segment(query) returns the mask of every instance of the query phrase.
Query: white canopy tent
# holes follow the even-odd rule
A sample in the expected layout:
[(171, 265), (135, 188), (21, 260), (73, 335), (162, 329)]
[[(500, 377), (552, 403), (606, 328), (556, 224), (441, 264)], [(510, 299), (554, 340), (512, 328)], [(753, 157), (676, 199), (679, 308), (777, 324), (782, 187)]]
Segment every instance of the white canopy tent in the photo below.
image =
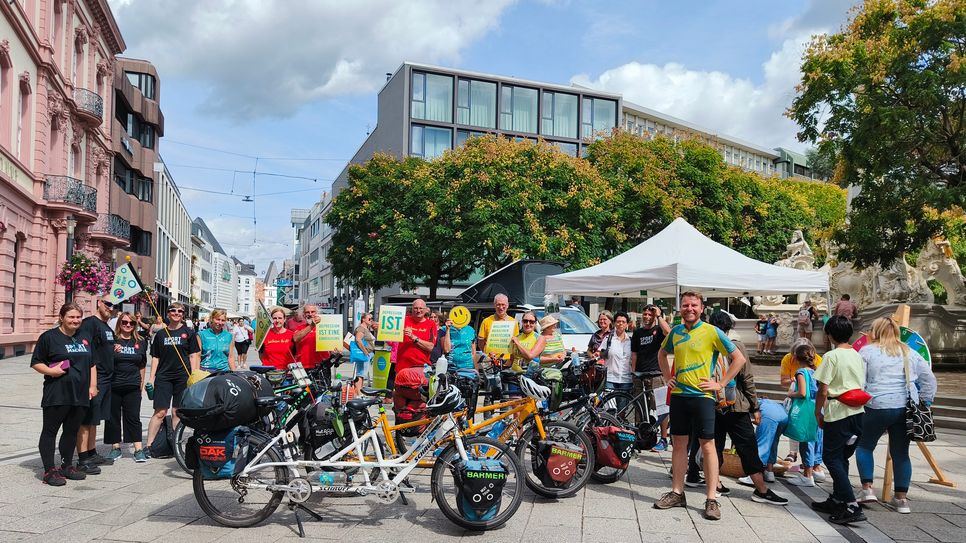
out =
[(676, 298), (680, 291), (693, 289), (701, 292), (706, 297), (736, 297), (748, 295), (770, 295), (829, 291), (828, 272), (801, 270), (776, 266), (752, 259), (706, 237), (682, 218), (678, 218), (657, 234), (633, 248), (605, 262), (588, 268), (546, 277), (546, 293), (606, 297), (659, 297)]

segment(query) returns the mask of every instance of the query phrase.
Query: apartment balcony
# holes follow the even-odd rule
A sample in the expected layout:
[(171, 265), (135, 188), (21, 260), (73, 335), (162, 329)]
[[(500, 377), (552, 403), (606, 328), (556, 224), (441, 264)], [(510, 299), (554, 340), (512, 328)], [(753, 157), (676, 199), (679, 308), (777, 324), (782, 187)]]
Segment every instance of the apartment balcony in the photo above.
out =
[(102, 97), (95, 92), (81, 88), (75, 88), (73, 96), (80, 118), (92, 127), (100, 125), (103, 121), (104, 102)]
[(115, 214), (111, 214), (101, 213), (90, 227), (89, 232), (92, 237), (100, 239), (110, 244), (120, 247), (128, 247), (130, 238), (130, 222)]
[(78, 218), (93, 221), (97, 218), (96, 210), (97, 206), (97, 190), (84, 184), (81, 180), (67, 176), (55, 175), (46, 175), (44, 183), (44, 198), (48, 203), (48, 207), (59, 208), (77, 214)]

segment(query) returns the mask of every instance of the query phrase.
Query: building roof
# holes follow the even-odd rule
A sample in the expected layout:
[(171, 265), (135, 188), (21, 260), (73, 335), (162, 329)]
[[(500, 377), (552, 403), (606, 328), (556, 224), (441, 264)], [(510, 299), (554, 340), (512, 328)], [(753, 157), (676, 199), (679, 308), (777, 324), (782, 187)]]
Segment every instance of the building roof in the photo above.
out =
[(254, 264), (247, 264), (242, 262), (234, 256), (230, 257), (236, 266), (237, 266), (239, 275), (252, 276), (257, 276)]
[(227, 254), (215, 237), (207, 225), (201, 217), (196, 217), (192, 222), (192, 234), (201, 237), (210, 243), (215, 251), (223, 255), (227, 256)]
[(264, 276), (263, 282), (267, 285), (272, 285), (279, 274), (274, 260), (272, 260), (268, 266)]

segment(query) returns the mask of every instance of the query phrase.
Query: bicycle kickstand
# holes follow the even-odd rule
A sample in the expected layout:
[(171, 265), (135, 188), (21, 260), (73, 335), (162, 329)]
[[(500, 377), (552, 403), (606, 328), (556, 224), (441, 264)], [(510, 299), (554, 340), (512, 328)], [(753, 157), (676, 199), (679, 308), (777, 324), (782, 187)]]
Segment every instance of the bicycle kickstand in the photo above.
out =
[(300, 538), (304, 538), (305, 534), (302, 520), (299, 514), (300, 510), (306, 512), (317, 520), (322, 521), (323, 517), (314, 511), (298, 503), (291, 502), (289, 505), (289, 509), (293, 511), (296, 520)]
[[(405, 495), (405, 493), (400, 493), (400, 498), (403, 504), (404, 505), (408, 506), (409, 504), (408, 500)], [(409, 488), (414, 488), (412, 484), (407, 480), (403, 480), (400, 484)]]

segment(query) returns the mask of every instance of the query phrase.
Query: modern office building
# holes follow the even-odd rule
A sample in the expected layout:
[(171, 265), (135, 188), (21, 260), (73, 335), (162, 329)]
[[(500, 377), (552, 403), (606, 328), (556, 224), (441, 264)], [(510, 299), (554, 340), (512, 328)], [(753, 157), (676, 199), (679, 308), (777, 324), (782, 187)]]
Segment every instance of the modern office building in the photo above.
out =
[(328, 252), (331, 246), (331, 227), (323, 220), (331, 206), (332, 200), (330, 192), (323, 192), (320, 200), (310, 210), (298, 232), (299, 265), (299, 303), (303, 305), (307, 303), (318, 305), (322, 309), (329, 309), (333, 301), (333, 277), (328, 260)]
[(804, 154), (785, 148), (780, 147), (775, 149), (779, 156), (775, 162), (778, 174), (783, 178), (795, 178), (821, 181), (825, 181), (822, 178), (815, 176)]
[[(17, 0), (0, 2), (0, 357), (31, 352), (38, 334), (55, 324), (57, 312), (66, 299), (65, 289), (54, 281), (62, 265), (74, 251), (82, 253), (110, 265), (113, 249), (128, 245), (123, 218), (114, 216), (109, 206), (112, 153), (111, 135), (114, 94), (111, 89), (117, 68), (114, 58), (126, 47), (110, 8), (104, 0)], [(93, 309), (92, 295), (78, 292), (74, 297), (88, 312)]]
[(107, 229), (116, 235), (127, 232), (129, 246), (117, 252), (118, 259), (129, 256), (145, 285), (156, 285), (155, 242), (154, 237), (157, 230), (158, 218), (155, 194), (155, 163), (160, 162), (158, 144), (163, 132), (164, 120), (160, 107), (160, 86), (157, 71), (151, 63), (143, 60), (119, 58), (113, 80), (114, 92), (113, 144), (114, 158), (114, 180), (110, 192), (110, 214), (105, 217)]
[(157, 204), (156, 247), (155, 258), (155, 283), (159, 298), (159, 310), (163, 312), (169, 303), (175, 300), (189, 305), (191, 297), (191, 256), (192, 251), (191, 232), (191, 219), (183, 202), (178, 187), (160, 156), (154, 168), (156, 192), (155, 197)]

